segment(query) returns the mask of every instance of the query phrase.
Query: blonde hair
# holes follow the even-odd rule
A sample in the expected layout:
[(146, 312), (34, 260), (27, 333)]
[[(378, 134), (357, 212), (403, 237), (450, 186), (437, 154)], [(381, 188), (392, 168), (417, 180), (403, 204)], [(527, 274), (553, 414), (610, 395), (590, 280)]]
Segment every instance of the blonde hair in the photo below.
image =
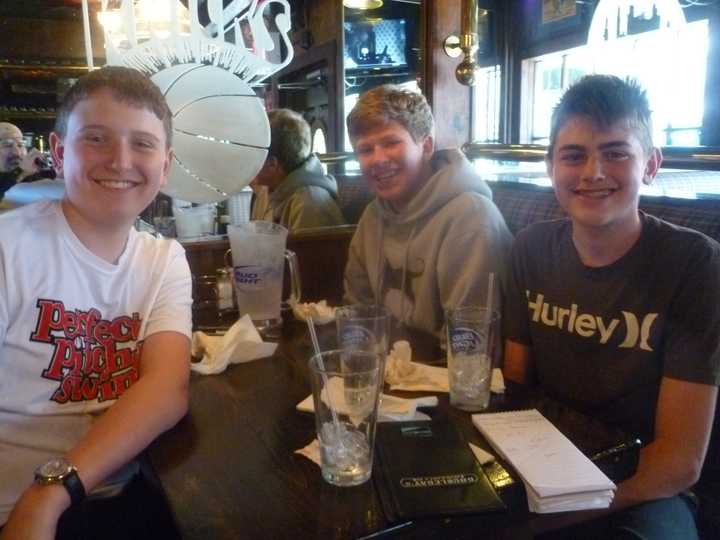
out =
[(348, 135), (353, 140), (369, 131), (393, 121), (403, 126), (410, 134), (416, 142), (434, 134), (434, 119), (429, 105), (423, 94), (404, 89), (396, 85), (386, 84), (374, 88), (362, 94), (347, 118)]

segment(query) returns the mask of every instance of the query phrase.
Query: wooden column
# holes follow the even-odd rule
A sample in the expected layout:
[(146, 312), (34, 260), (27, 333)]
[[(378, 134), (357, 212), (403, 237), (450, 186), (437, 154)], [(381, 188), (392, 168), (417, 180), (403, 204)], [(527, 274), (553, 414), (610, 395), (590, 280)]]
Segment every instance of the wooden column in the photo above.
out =
[(424, 49), (424, 90), (433, 110), (436, 123), (436, 149), (458, 147), (470, 140), (471, 118), (470, 97), (471, 89), (458, 83), (455, 77), (455, 69), (461, 59), (448, 57), (443, 50), (443, 42), (449, 34), (460, 34), (461, 0), (424, 0), (425, 38)]

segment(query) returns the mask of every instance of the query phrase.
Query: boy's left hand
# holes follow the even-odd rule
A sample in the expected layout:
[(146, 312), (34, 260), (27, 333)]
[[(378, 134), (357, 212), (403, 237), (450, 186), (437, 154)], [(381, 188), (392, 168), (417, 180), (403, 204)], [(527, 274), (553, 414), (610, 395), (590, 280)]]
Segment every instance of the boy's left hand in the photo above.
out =
[(0, 540), (54, 540), (56, 533), (58, 519), (69, 504), (69, 497), (63, 486), (58, 485), (48, 486), (41, 486), (33, 484), (22, 495), (15, 505), (7, 522), (0, 533)]

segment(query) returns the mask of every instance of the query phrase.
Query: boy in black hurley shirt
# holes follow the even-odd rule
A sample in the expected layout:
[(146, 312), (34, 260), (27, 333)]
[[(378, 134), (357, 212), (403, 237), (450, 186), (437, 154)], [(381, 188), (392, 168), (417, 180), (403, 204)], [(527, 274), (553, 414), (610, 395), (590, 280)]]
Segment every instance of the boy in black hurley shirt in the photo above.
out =
[(535, 224), (519, 233), (513, 250), (504, 317), (506, 343), (504, 373), (512, 381), (540, 385), (546, 393), (570, 406), (638, 435), (644, 444), (636, 474), (620, 484), (610, 509), (613, 513), (568, 534), (577, 538), (698, 538), (691, 507), (681, 493), (697, 481), (705, 457), (714, 414), (720, 370), (720, 244), (698, 232), (670, 224), (638, 211), (640, 185), (652, 183), (662, 160), (660, 150), (652, 146), (650, 112), (645, 92), (635, 84), (612, 76), (594, 75), (585, 77), (567, 91), (554, 111), (546, 163), (558, 200), (570, 219)]

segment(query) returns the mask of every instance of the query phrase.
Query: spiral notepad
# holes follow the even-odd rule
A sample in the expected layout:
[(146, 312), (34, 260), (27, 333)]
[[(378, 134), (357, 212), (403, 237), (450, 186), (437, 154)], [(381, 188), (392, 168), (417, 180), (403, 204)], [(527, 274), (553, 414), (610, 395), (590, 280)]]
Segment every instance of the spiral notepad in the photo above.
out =
[(536, 409), (496, 413), (476, 414), (472, 416), (473, 423), (497, 452), (514, 467), (525, 483), (530, 510), (539, 513), (608, 507), (613, 497), (615, 484), (548, 420)]

